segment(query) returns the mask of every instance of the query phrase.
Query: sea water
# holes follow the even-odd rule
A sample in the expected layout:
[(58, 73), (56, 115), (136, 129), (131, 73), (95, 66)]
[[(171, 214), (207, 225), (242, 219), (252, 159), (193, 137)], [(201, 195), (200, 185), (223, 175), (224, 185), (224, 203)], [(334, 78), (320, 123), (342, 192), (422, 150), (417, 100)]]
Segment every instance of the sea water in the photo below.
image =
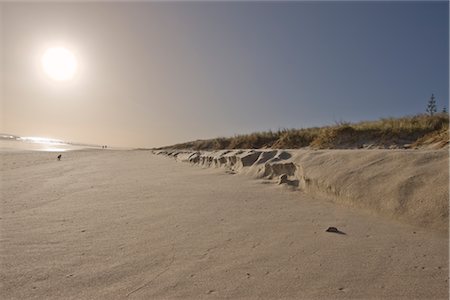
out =
[(0, 151), (37, 151), (60, 152), (84, 149), (102, 149), (102, 146), (96, 145), (77, 143), (68, 142), (54, 139), (38, 137), (21, 137), (13, 135), (5, 134), (0, 134)]

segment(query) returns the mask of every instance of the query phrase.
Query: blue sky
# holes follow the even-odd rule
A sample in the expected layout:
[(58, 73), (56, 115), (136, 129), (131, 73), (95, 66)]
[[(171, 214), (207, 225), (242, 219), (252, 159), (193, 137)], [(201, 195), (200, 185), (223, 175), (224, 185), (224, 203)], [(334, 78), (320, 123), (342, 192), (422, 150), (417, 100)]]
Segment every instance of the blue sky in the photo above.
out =
[[(380, 3), (355, 2), (323, 3), (287, 3), (280, 5), (275, 3), (210, 5), (203, 8), (199, 5), (189, 5), (188, 13), (195, 22), (194, 45), (200, 45), (200, 56), (208, 59), (208, 69), (216, 72), (209, 73), (221, 94), (235, 93), (228, 100), (238, 107), (240, 103), (248, 101), (248, 112), (255, 118), (265, 114), (272, 126), (301, 126), (305, 124), (318, 125), (331, 122), (335, 119), (354, 120), (370, 119), (386, 116), (398, 116), (423, 112), (426, 99), (434, 92), (441, 106), (448, 101), (448, 5), (444, 3), (396, 3), (388, 2)], [(225, 71), (223, 65), (229, 66)]]
[[(339, 121), (355, 121), (423, 113), (431, 93), (435, 94), (439, 109), (449, 104), (449, 6), (445, 1), (354, 2), (288, 2), (158, 3), (4, 4), (2, 30), (5, 46), (3, 50), (5, 99), (3, 104), (5, 113), (4, 130), (13, 134), (45, 136), (89, 142), (125, 146), (159, 146), (190, 140), (272, 129), (327, 125)], [(63, 40), (74, 48), (82, 67), (75, 82), (61, 87), (32, 75), (23, 60), (51, 40)]]

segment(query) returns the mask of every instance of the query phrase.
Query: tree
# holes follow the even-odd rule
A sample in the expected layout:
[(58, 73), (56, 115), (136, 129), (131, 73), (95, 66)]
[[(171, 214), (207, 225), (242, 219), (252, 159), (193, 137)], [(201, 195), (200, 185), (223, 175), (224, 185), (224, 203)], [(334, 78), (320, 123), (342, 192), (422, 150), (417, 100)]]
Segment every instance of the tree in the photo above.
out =
[(434, 116), (432, 115), (437, 112), (436, 106), (436, 102), (435, 99), (434, 94), (432, 94), (430, 99), (429, 99), (427, 107), (426, 112), (430, 114), (430, 116)]

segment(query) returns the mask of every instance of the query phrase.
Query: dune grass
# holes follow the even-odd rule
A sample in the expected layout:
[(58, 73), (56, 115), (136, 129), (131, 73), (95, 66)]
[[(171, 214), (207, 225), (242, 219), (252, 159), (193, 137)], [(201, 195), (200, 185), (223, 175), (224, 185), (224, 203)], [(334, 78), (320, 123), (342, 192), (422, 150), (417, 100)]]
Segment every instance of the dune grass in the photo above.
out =
[(331, 126), (318, 127), (299, 129), (286, 129), (275, 131), (258, 132), (250, 134), (204, 140), (200, 140), (163, 147), (157, 149), (179, 149), (202, 150), (237, 149), (259, 149), (263, 148), (284, 149), (292, 149), (308, 147), (316, 149), (374, 148), (412, 148), (425, 146), (431, 144), (439, 148), (448, 144), (449, 114), (441, 113), (433, 116), (423, 115), (410, 116), (399, 118), (385, 118), (374, 121), (367, 121), (355, 123), (341, 122)]

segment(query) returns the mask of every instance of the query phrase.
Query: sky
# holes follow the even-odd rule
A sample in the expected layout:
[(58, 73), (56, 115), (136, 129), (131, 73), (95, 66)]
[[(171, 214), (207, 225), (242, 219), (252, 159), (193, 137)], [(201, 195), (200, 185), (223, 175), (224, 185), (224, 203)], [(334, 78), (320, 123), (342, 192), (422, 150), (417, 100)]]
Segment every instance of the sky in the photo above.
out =
[[(39, 136), (78, 142), (128, 147), (155, 147), (193, 140), (270, 130), (328, 125), (343, 121), (357, 121), (424, 113), (429, 96), (434, 92), (439, 110), (448, 105), (449, 93), (449, 5), (447, 1), (379, 2), (358, 1), (336, 2), (212, 2), (58, 3), (0, 3), (1, 132), (24, 136)], [(44, 73), (41, 61), (44, 52), (50, 47), (65, 47), (77, 58), (77, 69), (73, 80), (55, 81)]]

